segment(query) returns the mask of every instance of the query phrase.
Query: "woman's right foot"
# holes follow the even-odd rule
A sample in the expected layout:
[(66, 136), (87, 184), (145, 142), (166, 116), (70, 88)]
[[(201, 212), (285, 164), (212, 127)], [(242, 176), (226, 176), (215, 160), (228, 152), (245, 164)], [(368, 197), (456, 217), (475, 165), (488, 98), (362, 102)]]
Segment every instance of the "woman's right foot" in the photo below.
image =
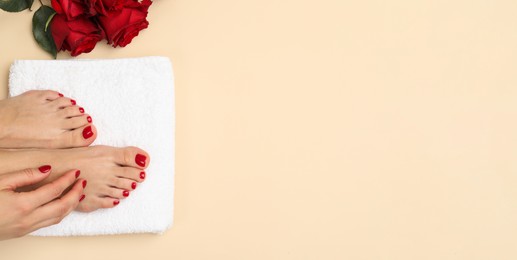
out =
[(0, 100), (0, 148), (61, 148), (82, 147), (90, 145), (96, 138), (96, 128), (91, 124), (92, 120), (90, 116), (85, 113), (84, 109), (76, 105), (76, 101), (65, 97), (61, 94), (57, 92), (48, 90), (32, 90), (15, 97), (3, 100)]
[(64, 173), (74, 169), (79, 169), (81, 178), (86, 179), (88, 184), (84, 190), (85, 198), (79, 205), (76, 210), (84, 212), (89, 212), (101, 208), (111, 208), (117, 206), (121, 200), (129, 196), (131, 192), (137, 188), (139, 184), (145, 180), (146, 174), (144, 170), (149, 165), (150, 159), (149, 155), (144, 151), (135, 147), (118, 148), (106, 146), (91, 146), (88, 147), (68, 149), (30, 150), (0, 150), (0, 168), (2, 173), (6, 173), (27, 168), (38, 167), (42, 165), (51, 165), (52, 169), (52, 174), (42, 182), (23, 190), (24, 191), (35, 189), (60, 177), (59, 173)]

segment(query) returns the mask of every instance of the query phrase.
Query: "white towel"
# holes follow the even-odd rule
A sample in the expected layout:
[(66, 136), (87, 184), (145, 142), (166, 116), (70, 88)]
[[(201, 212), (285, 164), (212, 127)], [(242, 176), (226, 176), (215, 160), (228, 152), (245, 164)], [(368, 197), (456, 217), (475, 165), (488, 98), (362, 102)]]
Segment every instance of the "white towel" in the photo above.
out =
[(29, 90), (38, 89), (48, 89), (58, 91), (75, 100), (91, 115), (99, 134), (93, 145), (107, 145), (120, 147), (129, 146), (137, 146), (147, 151), (151, 157), (151, 162), (146, 171), (146, 180), (115, 208), (98, 210), (90, 213), (73, 212), (57, 225), (41, 229), (31, 234), (38, 236), (66, 236), (135, 233), (162, 233), (172, 225), (173, 217), (175, 105), (172, 67), (169, 58), (158, 57), (104, 60), (16, 60), (10, 68), (9, 83), (10, 96), (15, 96)]

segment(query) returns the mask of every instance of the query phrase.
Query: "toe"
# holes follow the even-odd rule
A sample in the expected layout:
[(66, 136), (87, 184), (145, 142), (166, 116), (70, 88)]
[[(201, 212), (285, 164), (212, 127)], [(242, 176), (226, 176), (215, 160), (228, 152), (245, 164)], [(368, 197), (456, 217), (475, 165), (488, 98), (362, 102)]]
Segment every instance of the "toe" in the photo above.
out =
[(105, 198), (99, 198), (99, 200), (98, 202), (100, 206), (100, 208), (112, 208), (116, 206), (120, 203), (120, 199), (108, 197), (103, 197)]
[(115, 188), (126, 190), (134, 190), (137, 188), (138, 184), (136, 180), (129, 179), (121, 177), (116, 177), (111, 180), (111, 186)]
[(86, 199), (81, 202), (76, 209), (77, 211), (84, 212), (91, 212), (98, 209), (103, 208), (112, 208), (119, 204), (120, 200), (116, 198), (104, 197), (90, 196), (86, 196)]
[(130, 195), (130, 191), (128, 190), (121, 189), (109, 187), (103, 192), (104, 194), (104, 195), (109, 197), (119, 199), (123, 199), (129, 196)]
[(71, 131), (66, 131), (62, 133), (60, 137), (55, 139), (54, 147), (64, 148), (79, 147), (84, 147), (90, 145), (96, 139), (97, 133), (96, 129), (93, 125), (89, 124), (87, 125), (76, 129)]
[(38, 90), (40, 91), (36, 91), (36, 95), (43, 100), (52, 101), (53, 101), (63, 96), (62, 94), (56, 91), (50, 90)]
[(116, 177), (123, 178), (138, 182), (143, 182), (145, 178), (145, 171), (142, 170), (137, 168), (131, 167), (120, 167)]
[(61, 109), (67, 107), (74, 106), (76, 105), (76, 101), (72, 99), (65, 97), (60, 97), (49, 103), (54, 107), (55, 110)]
[(76, 129), (87, 125), (93, 121), (89, 115), (82, 115), (80, 116), (68, 118), (63, 121), (63, 126), (62, 124), (63, 129), (70, 130)]
[(125, 148), (120, 148), (117, 150), (117, 154), (116, 159), (118, 164), (126, 166), (129, 166), (141, 169), (143, 169), (147, 168), (150, 162), (150, 157), (147, 152), (143, 151), (143, 150), (136, 147), (127, 147)]
[(58, 111), (58, 115), (63, 118), (67, 118), (79, 116), (84, 115), (84, 109), (80, 107), (76, 106), (68, 106)]

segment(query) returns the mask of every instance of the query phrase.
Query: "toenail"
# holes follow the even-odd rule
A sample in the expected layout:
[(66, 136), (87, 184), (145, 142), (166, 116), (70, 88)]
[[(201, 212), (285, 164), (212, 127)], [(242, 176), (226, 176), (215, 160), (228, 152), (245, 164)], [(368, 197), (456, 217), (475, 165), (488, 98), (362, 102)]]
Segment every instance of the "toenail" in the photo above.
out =
[(87, 184), (87, 180), (83, 180), (82, 184), (83, 188), (85, 188)]
[(47, 173), (51, 170), (51, 166), (49, 165), (46, 165), (42, 166), (38, 168), (41, 173)]
[(84, 109), (85, 108), (79, 107), (79, 109), (80, 113), (84, 113), (85, 112)]
[(137, 154), (135, 158), (136, 163), (140, 166), (145, 168), (146, 162), (147, 157), (146, 156), (141, 154)]
[(129, 191), (125, 190), (123, 192), (123, 196), (126, 197), (130, 196), (129, 195)]
[(113, 200), (113, 205), (115, 205), (115, 206), (119, 204), (119, 200), (115, 200), (114, 202)]
[(83, 131), (82, 133), (85, 140), (86, 139), (87, 139), (93, 136), (93, 134), (91, 126), (87, 126)]
[(146, 174), (144, 173), (146, 172), (141, 172), (140, 175), (140, 179), (143, 179), (141, 180), (145, 179)]
[(63, 97), (64, 95), (60, 93), (58, 93), (59, 97)]
[(137, 185), (136, 182), (133, 182), (131, 185), (131, 186), (133, 190), (136, 189)]
[(70, 100), (72, 105), (76, 105), (76, 101), (72, 99)]
[(89, 124), (90, 123), (92, 122), (92, 118), (89, 116), (87, 116), (87, 120)]
[(80, 203), (83, 199), (84, 201), (85, 195), (84, 194), (80, 197), (79, 201)]
[(75, 177), (78, 178), (79, 177), (81, 172), (79, 171), (81, 170), (77, 170), (75, 174)]

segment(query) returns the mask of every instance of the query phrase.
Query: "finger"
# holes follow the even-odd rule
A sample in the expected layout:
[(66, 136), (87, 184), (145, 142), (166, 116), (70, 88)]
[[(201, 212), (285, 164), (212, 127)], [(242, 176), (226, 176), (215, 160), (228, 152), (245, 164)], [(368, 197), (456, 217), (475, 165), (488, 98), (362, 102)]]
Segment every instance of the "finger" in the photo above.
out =
[(40, 182), (50, 175), (51, 169), (51, 165), (45, 165), (38, 168), (31, 168), (11, 173), (6, 174), (0, 177), (0, 190), (11, 190), (13, 191), (21, 187), (31, 185)]
[(36, 206), (40, 206), (45, 204), (61, 196), (64, 191), (75, 182), (79, 174), (77, 174), (78, 170), (72, 170), (67, 172), (57, 179), (52, 182), (42, 186), (34, 191), (28, 192), (26, 196), (28, 200), (33, 202)]
[(60, 222), (65, 217), (73, 211), (84, 198), (83, 189), (84, 191), (83, 182), (84, 179), (79, 179), (64, 196), (36, 209), (29, 217), (32, 221), (30, 222), (34, 223), (31, 227), (31, 232), (40, 228), (56, 224)]

